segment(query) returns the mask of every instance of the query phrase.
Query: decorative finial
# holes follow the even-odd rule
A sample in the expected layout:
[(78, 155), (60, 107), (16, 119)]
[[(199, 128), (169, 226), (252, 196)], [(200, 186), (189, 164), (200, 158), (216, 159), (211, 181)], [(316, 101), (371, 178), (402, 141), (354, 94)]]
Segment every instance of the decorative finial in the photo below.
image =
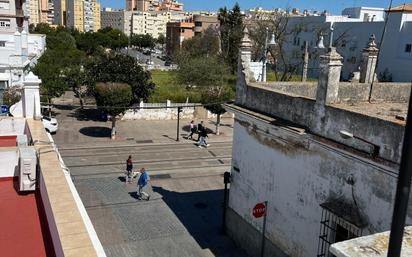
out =
[(242, 39), (241, 42), (240, 46), (242, 50), (248, 50), (252, 47), (252, 43), (249, 37), (249, 33), (247, 28), (246, 25), (243, 31), (244, 34)]
[(377, 47), (377, 45), (375, 41), (376, 39), (375, 34), (371, 34), (371, 36), (369, 38), (368, 47)]

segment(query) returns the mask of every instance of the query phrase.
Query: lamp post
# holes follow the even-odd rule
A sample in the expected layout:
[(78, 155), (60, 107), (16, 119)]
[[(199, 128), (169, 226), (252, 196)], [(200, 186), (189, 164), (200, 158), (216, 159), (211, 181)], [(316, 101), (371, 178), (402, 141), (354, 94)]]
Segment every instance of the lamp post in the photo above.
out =
[(266, 82), (267, 72), (266, 65), (267, 67), (267, 54), (269, 50), (269, 47), (272, 47), (276, 45), (275, 36), (275, 35), (276, 34), (272, 33), (270, 42), (268, 44), (269, 36), (269, 28), (266, 28), (266, 33), (264, 51), (263, 61), (262, 70), (262, 75), (261, 80), (262, 82)]
[(353, 138), (365, 143), (371, 145), (373, 149), (371, 155), (373, 157), (377, 157), (379, 154), (380, 148), (381, 147), (369, 141), (355, 135), (349, 132), (343, 130), (339, 132), (341, 137), (344, 139), (348, 139)]
[(333, 48), (333, 44), (334, 28), (334, 24), (335, 23), (331, 22), (330, 31), (330, 38), (329, 47), (329, 51), (331, 51), (332, 46)]

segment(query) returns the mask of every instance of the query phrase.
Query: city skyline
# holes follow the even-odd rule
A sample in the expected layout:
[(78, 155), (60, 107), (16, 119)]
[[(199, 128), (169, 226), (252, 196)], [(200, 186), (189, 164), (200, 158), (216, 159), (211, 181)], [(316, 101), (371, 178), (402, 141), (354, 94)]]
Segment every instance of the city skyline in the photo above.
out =
[[(248, 0), (209, 0), (206, 7), (203, 1), (185, 0), (180, 0), (184, 5), (184, 9), (189, 11), (196, 10), (216, 11), (221, 7), (227, 6), (230, 9), (237, 1), (243, 10), (255, 7), (260, 7), (269, 9), (278, 8), (297, 8), (301, 10), (307, 9), (321, 11), (326, 10), (333, 14), (339, 14), (344, 8), (351, 7), (365, 6), (370, 7), (377, 7), (388, 8), (390, 0), (355, 0), (349, 1), (345, 0), (331, 1), (322, 0), (318, 1), (308, 0), (294, 0), (296, 1), (286, 0), (271, 1), (265, 0), (256, 0), (252, 1)], [(125, 8), (125, 1), (105, 0), (101, 0), (102, 7)], [(393, 6), (397, 6), (405, 3), (405, 0), (393, 0)]]

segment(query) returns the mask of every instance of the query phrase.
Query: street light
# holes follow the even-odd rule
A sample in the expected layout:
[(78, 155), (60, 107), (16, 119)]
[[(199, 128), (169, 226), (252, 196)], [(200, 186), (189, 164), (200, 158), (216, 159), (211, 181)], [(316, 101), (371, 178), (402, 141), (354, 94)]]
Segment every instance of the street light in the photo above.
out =
[(270, 41), (268, 44), (269, 36), (269, 28), (266, 28), (266, 32), (265, 43), (263, 60), (262, 71), (262, 82), (266, 82), (266, 74), (267, 58), (267, 54), (269, 50), (269, 47), (273, 47), (276, 45), (275, 34), (276, 33), (272, 32)]
[(372, 154), (371, 152), (372, 157), (377, 157), (379, 154), (380, 148), (381, 147), (373, 143), (355, 135), (352, 133), (342, 130), (339, 132), (341, 137), (344, 139), (349, 139), (353, 138), (365, 143), (366, 143), (372, 146), (373, 148)]

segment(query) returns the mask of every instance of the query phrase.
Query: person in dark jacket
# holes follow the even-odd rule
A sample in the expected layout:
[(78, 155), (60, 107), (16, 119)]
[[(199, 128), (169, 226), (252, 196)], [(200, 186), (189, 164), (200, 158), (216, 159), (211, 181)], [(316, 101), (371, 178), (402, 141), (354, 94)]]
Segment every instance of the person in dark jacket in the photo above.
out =
[(207, 136), (208, 138), (207, 131), (207, 130), (204, 126), (200, 132), (199, 130), (199, 135), (200, 137), (198, 142), (198, 146), (200, 149), (203, 145), (204, 146), (207, 148), (209, 145), (206, 140)]
[(132, 169), (133, 171), (133, 166), (132, 157), (130, 154), (126, 162), (126, 167), (127, 175), (125, 181), (127, 183), (132, 183), (133, 172)]
[(197, 129), (198, 133), (198, 136), (197, 140), (199, 143), (200, 138), (200, 134), (204, 127), (203, 122), (202, 120), (200, 124), (199, 122)]

